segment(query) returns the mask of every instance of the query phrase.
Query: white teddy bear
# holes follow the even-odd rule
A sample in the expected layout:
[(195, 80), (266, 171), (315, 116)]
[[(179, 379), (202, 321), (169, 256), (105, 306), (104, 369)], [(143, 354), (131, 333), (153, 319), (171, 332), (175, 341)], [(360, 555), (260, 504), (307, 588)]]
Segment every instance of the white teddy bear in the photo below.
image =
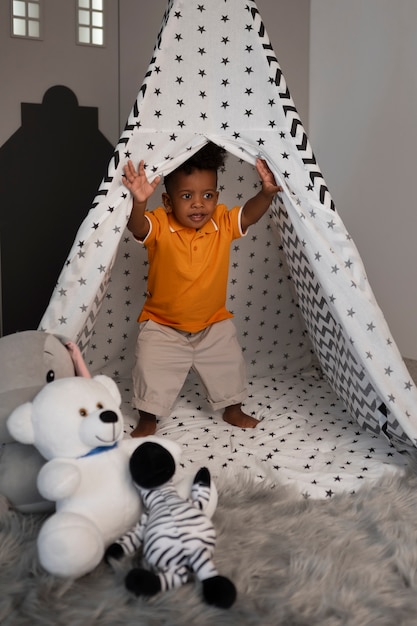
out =
[(123, 418), (120, 409), (121, 397), (115, 382), (107, 376), (99, 375), (89, 379), (78, 377), (62, 378), (46, 385), (33, 400), (18, 407), (9, 416), (7, 426), (13, 438), (22, 443), (33, 444), (47, 461), (38, 474), (38, 489), (45, 498), (56, 502), (56, 511), (42, 526), (37, 543), (40, 562), (49, 573), (62, 577), (77, 578), (93, 570), (101, 561), (108, 546), (135, 524), (141, 513), (140, 499), (132, 481), (129, 470), (129, 460), (132, 453), (145, 439), (123, 438)]

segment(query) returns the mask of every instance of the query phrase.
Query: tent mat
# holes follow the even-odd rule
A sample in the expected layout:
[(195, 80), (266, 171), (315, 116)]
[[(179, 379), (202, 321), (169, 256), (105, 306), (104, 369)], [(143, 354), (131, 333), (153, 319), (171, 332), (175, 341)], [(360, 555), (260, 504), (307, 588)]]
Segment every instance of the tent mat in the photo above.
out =
[[(194, 374), (190, 374), (170, 417), (159, 419), (156, 435), (178, 441), (183, 449), (181, 464), (177, 469), (178, 477), (194, 472), (203, 465), (209, 468), (218, 485), (225, 480), (238, 480), (245, 476), (256, 481), (282, 485), (289, 484), (295, 485), (301, 497), (325, 499), (342, 492), (354, 492), (362, 486), (378, 479), (386, 473), (403, 472), (408, 462), (408, 455), (398, 453), (383, 436), (363, 430), (349, 415), (330, 387), (315, 362), (298, 373), (282, 373), (264, 377), (250, 379), (248, 397), (243, 407), (245, 411), (262, 421), (255, 429), (245, 430), (230, 426), (221, 420), (221, 411), (213, 412), (205, 399), (202, 387)], [(137, 411), (131, 407), (131, 381), (122, 378), (118, 382), (123, 398), (122, 410), (125, 416), (125, 432), (128, 437), (137, 422)]]

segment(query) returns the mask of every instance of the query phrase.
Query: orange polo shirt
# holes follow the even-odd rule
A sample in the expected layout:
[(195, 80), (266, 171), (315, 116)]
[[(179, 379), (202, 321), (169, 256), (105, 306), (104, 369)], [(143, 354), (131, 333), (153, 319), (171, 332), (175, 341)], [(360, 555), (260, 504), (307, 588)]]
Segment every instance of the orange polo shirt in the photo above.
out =
[(234, 207), (229, 211), (225, 205), (218, 204), (211, 220), (199, 230), (185, 227), (178, 223), (172, 213), (168, 214), (161, 206), (152, 212), (146, 212), (146, 216), (150, 223), (150, 230), (143, 242), (148, 252), (149, 267), (147, 299), (138, 318), (139, 322), (149, 319), (176, 329), (191, 332), (198, 332), (215, 322), (234, 317), (225, 307), (227, 293), (230, 247), (232, 241), (244, 235), (241, 228), (241, 207)]

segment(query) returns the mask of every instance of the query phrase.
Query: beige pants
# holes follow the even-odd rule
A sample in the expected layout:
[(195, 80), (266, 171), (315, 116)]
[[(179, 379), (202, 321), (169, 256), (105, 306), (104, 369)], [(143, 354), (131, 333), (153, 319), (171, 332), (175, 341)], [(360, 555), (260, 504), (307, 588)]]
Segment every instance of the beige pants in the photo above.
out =
[(190, 369), (195, 369), (205, 388), (208, 400), (214, 410), (222, 409), (230, 405), (242, 402), (246, 397), (246, 367), (233, 322), (228, 319), (215, 323), (198, 333), (187, 333), (149, 320), (140, 324), (135, 353), (136, 362), (132, 372), (134, 395), (132, 403), (134, 407), (162, 417), (169, 416)]

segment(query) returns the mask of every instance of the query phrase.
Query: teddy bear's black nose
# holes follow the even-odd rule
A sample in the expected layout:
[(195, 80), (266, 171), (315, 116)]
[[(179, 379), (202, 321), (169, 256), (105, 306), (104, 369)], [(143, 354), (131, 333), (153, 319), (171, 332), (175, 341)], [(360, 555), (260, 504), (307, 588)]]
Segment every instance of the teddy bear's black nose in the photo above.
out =
[(106, 410), (101, 413), (100, 414), (100, 419), (105, 423), (113, 423), (118, 421), (118, 416), (114, 411), (110, 410)]

